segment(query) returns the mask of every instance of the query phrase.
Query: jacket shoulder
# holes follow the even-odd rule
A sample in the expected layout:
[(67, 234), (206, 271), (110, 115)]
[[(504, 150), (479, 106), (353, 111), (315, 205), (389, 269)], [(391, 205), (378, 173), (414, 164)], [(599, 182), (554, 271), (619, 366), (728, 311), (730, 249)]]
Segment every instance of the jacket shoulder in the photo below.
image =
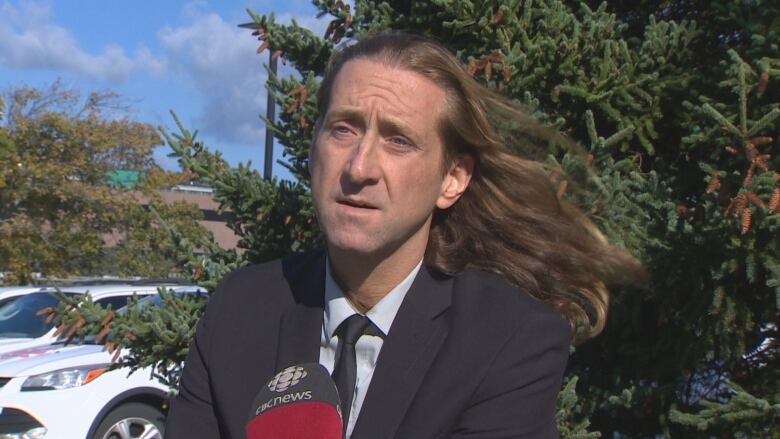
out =
[(286, 257), (262, 263), (245, 266), (235, 270), (225, 276), (219, 284), (212, 300), (218, 302), (227, 302), (238, 305), (261, 302), (290, 303), (298, 301), (295, 292), (295, 284), (308, 276), (314, 275), (323, 261), (321, 249), (308, 252), (290, 255)]
[(503, 326), (508, 330), (516, 329), (521, 326), (542, 327), (561, 333), (570, 334), (571, 330), (568, 323), (563, 316), (546, 303), (532, 296), (527, 292), (511, 284), (505, 279), (497, 274), (474, 270), (467, 270), (455, 276), (453, 286), (453, 305), (457, 312), (467, 312), (484, 321)]

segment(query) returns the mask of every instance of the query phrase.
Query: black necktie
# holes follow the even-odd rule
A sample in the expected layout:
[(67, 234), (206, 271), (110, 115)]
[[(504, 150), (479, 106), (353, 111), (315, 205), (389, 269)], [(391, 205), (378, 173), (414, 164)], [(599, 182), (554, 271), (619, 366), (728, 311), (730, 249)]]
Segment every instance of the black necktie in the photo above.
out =
[(332, 376), (338, 389), (344, 427), (346, 433), (356, 383), (357, 371), (355, 344), (362, 335), (368, 335), (383, 336), (382, 332), (366, 317), (359, 314), (354, 314), (342, 322), (336, 330), (339, 339), (340, 349)]

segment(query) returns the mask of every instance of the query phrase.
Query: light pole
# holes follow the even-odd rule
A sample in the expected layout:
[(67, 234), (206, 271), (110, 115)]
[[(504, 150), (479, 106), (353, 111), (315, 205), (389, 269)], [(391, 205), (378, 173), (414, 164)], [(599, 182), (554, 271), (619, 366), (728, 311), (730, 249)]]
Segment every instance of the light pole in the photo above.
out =
[[(272, 177), (273, 151), (273, 134), (269, 124), (272, 124), (275, 118), (275, 100), (272, 92), (267, 91), (266, 131), (265, 142), (264, 167), (263, 178), (269, 181)], [(258, 22), (247, 23), (239, 24), (237, 27), (254, 30), (253, 35), (258, 37), (259, 41), (264, 41), (258, 49), (258, 54), (268, 48), (268, 43), (265, 39), (264, 30)], [(277, 73), (277, 56), (274, 56), (274, 50), (268, 50), (269, 54), (269, 65), (270, 75), (268, 80)]]
[[(275, 100), (273, 95), (274, 94), (267, 90), (267, 103), (265, 141), (264, 172), (264, 179), (268, 180), (272, 179), (273, 150), (273, 133), (269, 125), (274, 122), (275, 114)], [(275, 76), (277, 72), (277, 57), (273, 57), (273, 52), (269, 50), (269, 65), (270, 75)]]

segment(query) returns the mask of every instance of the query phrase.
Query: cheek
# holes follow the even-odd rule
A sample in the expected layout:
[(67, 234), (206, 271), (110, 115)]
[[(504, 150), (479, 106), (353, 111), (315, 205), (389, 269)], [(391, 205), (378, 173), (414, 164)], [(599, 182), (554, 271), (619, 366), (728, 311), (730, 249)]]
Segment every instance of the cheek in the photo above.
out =
[(327, 183), (333, 179), (334, 169), (334, 161), (332, 157), (325, 157), (321, 155), (314, 160), (313, 166), (310, 166), (310, 171), (313, 184), (315, 183), (322, 185)]
[(312, 180), (316, 179), (321, 180), (327, 165), (328, 159), (327, 152), (322, 149), (327, 146), (322, 141), (317, 139), (315, 143), (310, 150), (309, 157), (309, 168)]
[(428, 166), (415, 166), (396, 173), (398, 178), (394, 179), (394, 184), (390, 185), (389, 190), (401, 195), (405, 198), (409, 199), (410, 202), (422, 204), (433, 204), (440, 194), (443, 179), (439, 169)]
[(322, 202), (338, 188), (341, 175), (341, 161), (338, 155), (331, 151), (321, 149), (316, 152), (312, 158), (309, 169), (311, 177), (311, 189), (316, 201)]
[(310, 154), (309, 167), (311, 190), (316, 202), (318, 197), (324, 190), (322, 159), (320, 152), (312, 150)]

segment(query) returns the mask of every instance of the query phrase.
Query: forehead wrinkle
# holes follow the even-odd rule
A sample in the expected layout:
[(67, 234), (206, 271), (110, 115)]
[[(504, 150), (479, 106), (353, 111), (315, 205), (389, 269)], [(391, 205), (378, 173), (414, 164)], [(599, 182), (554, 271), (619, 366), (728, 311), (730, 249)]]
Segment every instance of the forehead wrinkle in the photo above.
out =
[[(374, 118), (373, 111), (371, 116), (366, 116), (366, 113), (357, 107), (347, 106), (340, 106), (328, 112), (327, 120), (348, 120), (361, 121), (367, 118), (370, 119)], [(407, 122), (400, 118), (395, 117), (391, 115), (384, 114), (376, 116), (379, 128), (391, 129), (404, 132), (410, 130), (411, 128)]]
[[(360, 84), (355, 84), (355, 90), (350, 93), (347, 97), (347, 102), (355, 107), (359, 107), (363, 104), (367, 103), (372, 107), (370, 111), (374, 111), (377, 104), (385, 105), (383, 110), (393, 113), (407, 114), (416, 113), (418, 109), (406, 102), (409, 96), (404, 96), (405, 92), (400, 92), (396, 88), (390, 87), (384, 87), (373, 83), (366, 87), (360, 87)], [(403, 88), (403, 85), (398, 86)]]
[[(422, 76), (418, 76), (417, 81), (403, 81), (393, 76), (372, 72), (365, 76), (361, 76), (355, 81), (345, 84), (343, 78), (345, 71), (355, 67), (351, 64), (356, 61), (349, 61), (339, 74), (334, 82), (332, 93), (335, 102), (341, 98), (346, 98), (347, 103), (360, 107), (360, 103), (369, 99), (376, 99), (389, 104), (387, 109), (394, 113), (418, 114), (426, 112), (427, 108), (419, 108), (408, 103), (410, 97), (418, 97), (417, 90), (423, 83), (430, 80)], [(399, 68), (390, 68), (392, 72), (416, 73), (410, 70)]]
[(330, 109), (327, 113), (327, 117), (326, 118), (328, 121), (333, 120), (362, 120), (364, 117), (364, 112), (355, 107), (348, 107), (342, 106)]
[[(412, 70), (388, 66), (377, 62), (362, 60), (354, 60), (347, 62), (335, 78), (331, 93), (331, 100), (327, 114), (327, 119), (357, 119), (367, 124), (376, 119), (379, 129), (395, 129), (419, 142), (428, 143), (431, 135), (438, 132), (439, 125), (448, 104), (447, 92), (434, 82)], [(439, 114), (434, 126), (421, 126), (432, 111)], [(427, 85), (433, 85), (441, 93), (431, 94), (428, 90), (420, 94), (419, 89)], [(373, 64), (369, 68), (359, 67), (361, 63)], [(372, 69), (380, 66), (379, 71)], [(425, 96), (424, 100), (420, 101), (421, 96)]]

